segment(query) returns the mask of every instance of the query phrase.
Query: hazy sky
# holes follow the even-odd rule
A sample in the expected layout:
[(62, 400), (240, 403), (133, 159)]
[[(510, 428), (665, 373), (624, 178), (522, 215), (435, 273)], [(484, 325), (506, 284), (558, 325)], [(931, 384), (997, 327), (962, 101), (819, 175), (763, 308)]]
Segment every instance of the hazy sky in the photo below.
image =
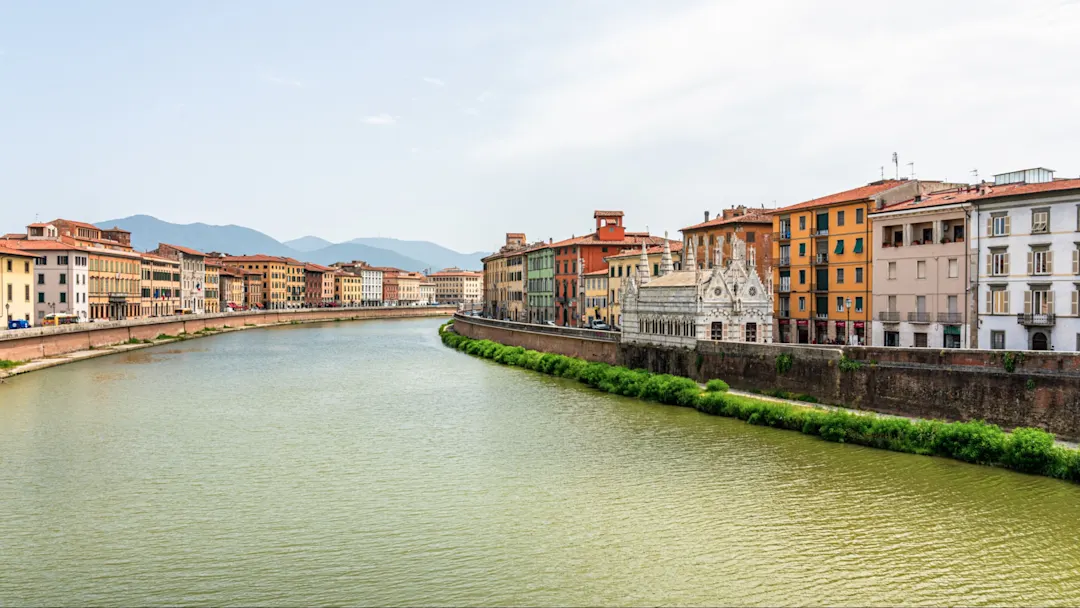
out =
[(29, 2), (0, 0), (0, 229), (17, 230), (40, 214), (98, 221), (143, 212), (171, 221), (244, 224), (285, 240), (312, 233), (335, 241), (368, 235), (428, 239), (462, 250), (493, 249), (507, 231), (525, 231), (530, 239), (563, 238), (591, 230), (593, 209), (623, 209), (629, 228), (673, 231), (732, 204), (785, 205), (865, 183), (893, 173), (890, 154), (898, 151), (903, 176), (912, 160), (917, 177), (959, 180), (1033, 166), (1049, 166), (1061, 176), (1080, 176), (1080, 2), (1057, 0), (906, 0), (902, 2), (763, 0), (741, 2), (661, 0), (428, 1), (296, 0)]

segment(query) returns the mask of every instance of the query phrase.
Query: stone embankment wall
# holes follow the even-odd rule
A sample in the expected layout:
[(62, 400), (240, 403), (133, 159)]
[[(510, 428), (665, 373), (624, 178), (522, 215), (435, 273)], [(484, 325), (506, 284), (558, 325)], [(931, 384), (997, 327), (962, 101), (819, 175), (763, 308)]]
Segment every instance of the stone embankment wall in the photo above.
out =
[[(511, 327), (472, 336), (472, 322), (467, 319), (454, 322), (459, 332), (472, 337), (485, 337), (499, 342), (658, 372), (690, 377), (700, 382), (719, 377), (738, 389), (777, 389), (814, 396), (824, 403), (903, 416), (957, 421), (984, 420), (1009, 429), (1020, 426), (1039, 427), (1067, 439), (1080, 439), (1080, 354), (917, 348), (832, 347), (699, 341), (693, 350), (616, 344), (614, 361), (606, 349), (594, 355), (585, 349), (574, 350), (568, 337), (543, 335), (523, 338)], [(790, 367), (781, 371), (776, 363), (781, 354), (790, 357)]]
[(0, 331), (0, 360), (27, 361), (123, 343), (132, 339), (151, 340), (162, 334), (174, 336), (184, 333), (192, 334), (206, 328), (221, 329), (225, 327), (265, 326), (293, 323), (339, 320), (424, 317), (454, 314), (455, 306), (438, 307), (404, 307), (332, 308), (209, 314), (76, 324), (54, 327), (43, 327), (20, 330)]
[(588, 360), (615, 364), (618, 350), (618, 334), (613, 332), (545, 326), (493, 320), (456, 315), (454, 327), (457, 332), (470, 338), (479, 340), (485, 339), (511, 346), (518, 346), (537, 351), (564, 355)]

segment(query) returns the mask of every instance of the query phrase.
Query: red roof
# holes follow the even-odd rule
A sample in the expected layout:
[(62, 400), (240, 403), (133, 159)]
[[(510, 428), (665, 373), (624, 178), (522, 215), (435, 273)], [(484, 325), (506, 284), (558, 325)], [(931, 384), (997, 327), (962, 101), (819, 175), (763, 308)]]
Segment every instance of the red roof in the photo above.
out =
[(884, 213), (964, 203), (976, 203), (986, 200), (1080, 189), (1080, 178), (1073, 178), (1041, 183), (1020, 183), (1001, 185), (983, 184), (965, 188), (954, 188), (922, 196), (920, 201), (913, 199), (885, 207), (876, 213)]
[(616, 217), (624, 217), (624, 211), (613, 210), (595, 210), (593, 218)]
[(165, 246), (171, 248), (187, 255), (206, 257), (205, 253), (189, 248), (181, 246), (164, 243), (160, 243), (159, 246)]
[(884, 180), (856, 188), (781, 208), (772, 213), (781, 213), (842, 203), (863, 201), (875, 195), (906, 183), (906, 180)]
[(681, 232), (726, 225), (732, 225), (748, 223), (761, 224), (772, 224), (773, 219), (771, 215), (772, 211), (762, 210), (749, 210), (743, 215), (736, 216), (725, 219), (722, 215), (711, 220), (680, 229)]
[(5, 255), (32, 258), (37, 257), (32, 254), (33, 253), (21, 251), (16, 249), (12, 249), (0, 246), (0, 254)]
[(304, 266), (305, 270), (308, 271), (324, 273), (329, 272), (333, 272), (334, 269), (312, 263), (306, 263)]
[(580, 237), (576, 237), (557, 242), (549, 245), (549, 247), (563, 247), (572, 245), (591, 246), (619, 247), (640, 246), (643, 239), (647, 239), (647, 244), (651, 245), (662, 244), (664, 239), (658, 236), (644, 236), (645, 233), (627, 233), (624, 239), (615, 241), (599, 239), (596, 233), (592, 233)]
[(12, 239), (1, 239), (0, 246), (10, 249), (17, 249), (27, 251), (42, 251), (49, 250), (78, 251), (83, 249), (78, 246), (57, 241), (50, 241), (46, 240), (42, 241), (21, 239), (16, 240)]
[(285, 263), (285, 258), (274, 256), (259, 254), (254, 255), (232, 256), (224, 256), (220, 259), (225, 263), (232, 262), (232, 263), (243, 262), (262, 262)]
[[(618, 253), (605, 258), (625, 257), (637, 255), (639, 256), (641, 252), (640, 245), (639, 247), (623, 249)], [(684, 247), (682, 241), (677, 241), (669, 240), (669, 248), (672, 253), (681, 252)], [(663, 253), (663, 245), (654, 245), (646, 248), (646, 254), (649, 255)]]
[(586, 272), (584, 276), (605, 276), (609, 273), (607, 269), (601, 269), (596, 271)]
[(168, 257), (147, 252), (139, 254), (144, 258), (155, 260), (164, 261), (179, 265), (180, 263), (179, 261)]
[(51, 224), (65, 223), (74, 226), (86, 228), (100, 231), (101, 229), (95, 225), (83, 222), (61, 219), (63, 218), (59, 218), (51, 222)]

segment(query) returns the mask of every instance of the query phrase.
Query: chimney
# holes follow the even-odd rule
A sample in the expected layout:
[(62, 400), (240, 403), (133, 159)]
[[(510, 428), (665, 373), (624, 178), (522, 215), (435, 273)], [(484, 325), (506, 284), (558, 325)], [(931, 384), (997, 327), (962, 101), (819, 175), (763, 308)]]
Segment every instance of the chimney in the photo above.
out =
[(710, 212), (707, 210), (705, 210), (704, 213), (704, 221), (707, 222), (710, 220)]

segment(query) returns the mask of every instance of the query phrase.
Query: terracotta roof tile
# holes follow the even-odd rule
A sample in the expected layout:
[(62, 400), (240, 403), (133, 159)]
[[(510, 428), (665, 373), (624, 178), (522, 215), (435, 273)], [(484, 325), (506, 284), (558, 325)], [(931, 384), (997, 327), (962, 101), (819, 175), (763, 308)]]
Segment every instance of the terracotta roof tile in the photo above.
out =
[(906, 183), (906, 180), (884, 180), (863, 186), (785, 207), (773, 211), (774, 214), (813, 208), (841, 203), (863, 201), (875, 195)]
[[(640, 246), (637, 248), (629, 248), (621, 250), (618, 254), (608, 256), (604, 259), (629, 257), (636, 256), (640, 256), (641, 251)], [(682, 241), (677, 241), (669, 240), (669, 248), (672, 253), (680, 253), (684, 247)], [(663, 253), (663, 245), (655, 245), (647, 248), (646, 251), (647, 255), (659, 254)]]
[(1071, 178), (1042, 183), (1021, 183), (1001, 185), (984, 184), (972, 186), (971, 188), (956, 188), (937, 192), (922, 196), (920, 201), (913, 199), (888, 206), (870, 215), (964, 203), (972, 203), (977, 204), (981, 201), (1009, 197), (1040, 194), (1080, 189), (1080, 178)]
[(164, 243), (160, 243), (158, 247), (163, 246), (169, 247), (187, 255), (198, 256), (206, 257), (205, 253), (186, 247)]
[(623, 217), (625, 212), (617, 210), (595, 210), (593, 218), (610, 217)]
[(0, 246), (0, 255), (16, 256), (19, 257), (33, 258), (35, 257), (32, 252), (26, 251)]
[(773, 221), (771, 210), (754, 210), (746, 212), (746, 214), (729, 218), (718, 217), (711, 220), (683, 228), (679, 231), (683, 232), (712, 227), (748, 223), (763, 224), (767, 224), (771, 225)]
[(55, 250), (72, 251), (78, 251), (82, 249), (78, 246), (57, 241), (43, 241), (19, 239), (1, 239), (0, 246), (10, 249), (16, 249), (26, 251), (51, 251)]

